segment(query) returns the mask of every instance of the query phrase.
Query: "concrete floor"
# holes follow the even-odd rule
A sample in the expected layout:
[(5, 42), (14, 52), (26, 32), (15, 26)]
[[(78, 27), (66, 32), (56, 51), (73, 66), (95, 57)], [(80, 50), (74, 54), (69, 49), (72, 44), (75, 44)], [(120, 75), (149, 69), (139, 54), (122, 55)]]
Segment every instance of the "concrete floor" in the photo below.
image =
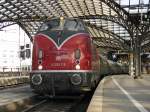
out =
[(127, 75), (118, 75), (114, 76), (111, 76), (105, 77), (103, 81), (99, 84), (96, 91), (95, 90), (95, 95), (92, 100), (87, 111), (88, 112), (150, 112), (150, 75), (144, 75), (142, 79), (134, 79), (131, 77)]

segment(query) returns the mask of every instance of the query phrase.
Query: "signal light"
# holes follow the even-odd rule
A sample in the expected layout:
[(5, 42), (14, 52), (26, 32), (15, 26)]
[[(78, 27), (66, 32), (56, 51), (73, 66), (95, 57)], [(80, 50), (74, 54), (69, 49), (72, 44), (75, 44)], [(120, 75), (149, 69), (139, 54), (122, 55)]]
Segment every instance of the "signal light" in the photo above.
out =
[(75, 66), (76, 70), (80, 70), (80, 65), (78, 64)]
[(26, 58), (30, 58), (31, 54), (31, 53), (30, 49), (26, 49)]
[(20, 59), (21, 57), (24, 61), (26, 58), (30, 58), (31, 54), (30, 44), (27, 44), (23, 46), (20, 46), (20, 52), (19, 50), (20, 54)]
[(39, 70), (42, 70), (43, 68), (42, 64), (41, 66), (40, 64), (38, 67)]

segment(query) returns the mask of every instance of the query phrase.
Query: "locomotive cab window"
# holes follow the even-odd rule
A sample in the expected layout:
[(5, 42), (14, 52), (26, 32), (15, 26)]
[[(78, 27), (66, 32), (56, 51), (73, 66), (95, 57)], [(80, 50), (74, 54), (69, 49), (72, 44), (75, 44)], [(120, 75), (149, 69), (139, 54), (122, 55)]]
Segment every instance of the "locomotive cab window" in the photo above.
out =
[(60, 20), (58, 19), (54, 19), (50, 21), (45, 23), (41, 26), (40, 31), (51, 30), (60, 30)]
[(82, 25), (81, 21), (78, 21), (74, 19), (75, 20), (66, 20), (64, 27), (64, 29), (71, 31), (76, 31), (85, 30), (83, 24)]
[(55, 19), (53, 20), (52, 20), (47, 23), (49, 31), (50, 30), (56, 30), (60, 28), (59, 25), (60, 27), (60, 20), (59, 19)]
[(48, 29), (48, 25), (47, 24), (43, 24), (40, 29), (40, 31), (44, 31)]
[(76, 31), (84, 31), (85, 29), (83, 23), (82, 24), (81, 20), (71, 19), (62, 20), (58, 19), (54, 19), (50, 20), (50, 21), (45, 23), (40, 27), (40, 31), (53, 30), (61, 30)]

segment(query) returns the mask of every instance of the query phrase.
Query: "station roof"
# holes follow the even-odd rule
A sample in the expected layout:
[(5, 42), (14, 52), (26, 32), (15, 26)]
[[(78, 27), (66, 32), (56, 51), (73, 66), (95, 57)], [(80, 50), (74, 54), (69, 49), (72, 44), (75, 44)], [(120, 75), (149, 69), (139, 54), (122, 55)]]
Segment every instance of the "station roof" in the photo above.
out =
[(123, 49), (130, 50), (132, 46), (136, 42), (136, 38), (139, 37), (142, 50), (145, 51), (150, 51), (150, 40), (149, 36), (150, 34), (150, 0), (0, 0), (0, 29), (14, 24), (18, 24), (23, 28), (32, 41), (32, 38), (36, 33), (38, 29), (45, 20), (48, 20), (54, 17), (60, 17), (62, 16), (67, 17), (71, 17), (83, 19), (95, 43), (100, 47), (115, 49)]

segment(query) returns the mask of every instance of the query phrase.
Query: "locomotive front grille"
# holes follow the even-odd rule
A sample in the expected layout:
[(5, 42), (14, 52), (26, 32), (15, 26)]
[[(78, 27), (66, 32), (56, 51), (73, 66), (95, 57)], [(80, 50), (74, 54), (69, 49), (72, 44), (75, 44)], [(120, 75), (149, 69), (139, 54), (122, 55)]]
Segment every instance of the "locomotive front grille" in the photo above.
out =
[[(41, 74), (42, 79), (42, 83), (39, 85), (34, 85), (32, 82), (31, 87), (37, 91), (43, 93), (41, 92), (49, 94), (66, 93), (73, 93), (78, 91), (79, 93), (83, 87), (88, 87), (90, 83), (88, 82), (90, 81), (89, 78), (91, 77), (91, 73), (87, 74), (89, 73), (37, 73), (37, 74)], [(79, 78), (80, 77), (75, 77), (77, 78), (72, 80), (76, 81), (79, 79), (80, 79), (78, 84), (73, 84), (71, 80), (72, 77), (73, 79), (74, 74), (79, 74), (77, 75), (81, 77)], [(32, 79), (32, 76), (36, 75), (36, 73), (35, 73), (33, 74), (32, 74), (30, 79)]]

